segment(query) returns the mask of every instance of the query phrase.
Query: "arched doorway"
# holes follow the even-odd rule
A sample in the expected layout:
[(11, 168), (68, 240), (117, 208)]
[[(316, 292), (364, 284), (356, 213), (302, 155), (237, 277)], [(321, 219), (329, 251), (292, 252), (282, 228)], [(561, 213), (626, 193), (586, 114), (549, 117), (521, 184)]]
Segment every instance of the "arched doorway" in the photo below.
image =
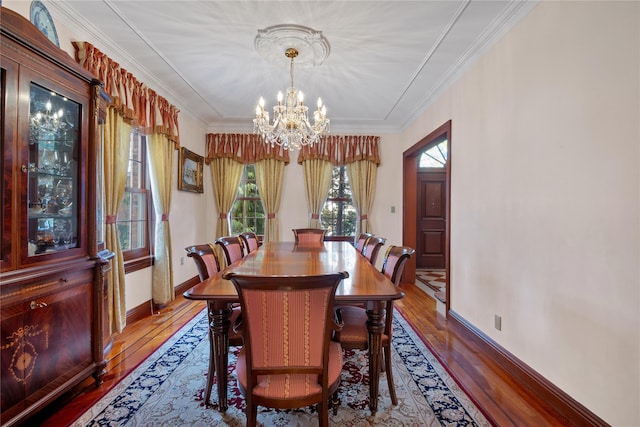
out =
[[(446, 273), (446, 312), (448, 313), (450, 302), (450, 259), (449, 255), (450, 241), (450, 211), (452, 143), (451, 136), (451, 121), (448, 121), (425, 137), (403, 153), (403, 198), (404, 202), (403, 217), (403, 244), (416, 249), (416, 256), (411, 258), (406, 268), (404, 280), (414, 282), (418, 258), (422, 262), (439, 262), (443, 260)], [(447, 142), (446, 163), (440, 171), (436, 172), (435, 168), (419, 168), (420, 157), (428, 150), (438, 146), (443, 140)], [(443, 254), (437, 255), (437, 249), (438, 245), (443, 245)], [(429, 178), (429, 172), (433, 172)]]

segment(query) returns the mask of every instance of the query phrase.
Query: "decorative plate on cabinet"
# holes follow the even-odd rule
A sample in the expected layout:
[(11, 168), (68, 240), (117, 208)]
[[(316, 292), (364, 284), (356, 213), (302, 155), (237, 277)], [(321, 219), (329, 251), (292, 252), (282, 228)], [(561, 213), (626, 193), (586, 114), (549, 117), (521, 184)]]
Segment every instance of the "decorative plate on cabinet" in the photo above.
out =
[(52, 42), (59, 48), (59, 42), (57, 32), (52, 18), (44, 4), (41, 1), (36, 0), (31, 3), (30, 12), (30, 21)]

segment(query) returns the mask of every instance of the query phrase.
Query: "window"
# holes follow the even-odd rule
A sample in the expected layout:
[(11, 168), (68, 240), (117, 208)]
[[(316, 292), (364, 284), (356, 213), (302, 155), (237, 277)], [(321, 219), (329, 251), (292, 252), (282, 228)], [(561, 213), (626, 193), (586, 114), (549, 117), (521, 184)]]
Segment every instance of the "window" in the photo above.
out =
[(330, 240), (341, 240), (337, 236), (348, 236), (352, 239), (355, 234), (356, 222), (356, 211), (353, 205), (351, 190), (347, 175), (346, 166), (334, 166), (332, 173), (332, 183), (326, 200), (321, 213), (321, 227), (327, 230), (326, 237)]
[[(151, 253), (150, 242), (150, 225), (152, 216), (150, 190), (147, 173), (145, 137), (132, 132), (126, 185), (125, 191), (117, 217), (117, 225), (119, 233), (120, 243), (127, 273), (150, 265), (149, 257)], [(129, 267), (125, 262), (143, 258), (148, 259), (137, 267)]]
[(426, 151), (420, 155), (419, 160), (419, 168), (443, 168), (446, 166), (447, 158), (448, 141), (444, 140), (436, 144)]
[(263, 206), (256, 182), (255, 165), (245, 165), (243, 171), (236, 198), (232, 207), (230, 220), (231, 224), (231, 233), (235, 235), (244, 232), (253, 232), (259, 235), (264, 235), (265, 216)]

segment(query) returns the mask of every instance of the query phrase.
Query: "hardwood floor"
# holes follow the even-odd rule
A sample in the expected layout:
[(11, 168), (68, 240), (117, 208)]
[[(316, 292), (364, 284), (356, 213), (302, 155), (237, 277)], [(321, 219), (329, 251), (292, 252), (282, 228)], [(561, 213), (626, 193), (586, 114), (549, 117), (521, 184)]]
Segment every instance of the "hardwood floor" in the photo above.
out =
[[(404, 284), (405, 298), (397, 302), (397, 307), (434, 350), (436, 355), (491, 421), (498, 426), (538, 427), (543, 426), (569, 426), (566, 420), (543, 401), (530, 393), (508, 375), (496, 362), (481, 352), (477, 346), (463, 339), (460, 331), (455, 330), (455, 324), (436, 312), (435, 302), (413, 284)], [(64, 426), (69, 424), (90, 407), (175, 332), (205, 307), (204, 302), (187, 301), (180, 295), (157, 315), (147, 317), (127, 326), (121, 335), (116, 337), (113, 348), (108, 356), (108, 371), (103, 385), (97, 390), (89, 379), (70, 393), (78, 396), (63, 398), (41, 413), (30, 425)]]

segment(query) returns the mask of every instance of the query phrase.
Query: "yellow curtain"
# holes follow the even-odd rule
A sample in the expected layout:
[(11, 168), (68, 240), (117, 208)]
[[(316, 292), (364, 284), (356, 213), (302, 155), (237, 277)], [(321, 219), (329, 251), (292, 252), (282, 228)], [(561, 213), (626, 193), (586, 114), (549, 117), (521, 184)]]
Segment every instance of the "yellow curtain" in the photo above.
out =
[(174, 143), (163, 134), (152, 134), (147, 139), (147, 151), (150, 168), (150, 177), (153, 195), (153, 199), (156, 216), (154, 265), (152, 271), (152, 301), (157, 304), (165, 304), (174, 299), (174, 289), (172, 269), (171, 244), (171, 239), (169, 217), (172, 192), (174, 153)]
[(354, 206), (358, 214), (358, 220), (356, 223), (355, 237), (361, 233), (366, 232), (370, 232), (372, 229), (369, 217), (369, 213), (373, 204), (375, 192), (377, 173), (377, 163), (366, 160), (362, 160), (347, 164), (347, 171), (351, 187)]
[(279, 211), (284, 173), (285, 162), (275, 159), (264, 159), (255, 163), (256, 177), (256, 182), (262, 200), (266, 215), (264, 241), (275, 241), (279, 239), (279, 222), (277, 216)]
[(233, 159), (224, 157), (211, 159), (210, 163), (215, 201), (219, 215), (216, 227), (216, 233), (217, 237), (225, 236), (230, 233), (228, 218), (228, 214), (231, 209), (237, 193), (243, 170), (243, 164)]
[(320, 214), (328, 193), (331, 183), (333, 166), (330, 161), (319, 159), (309, 159), (302, 162), (305, 185), (305, 190), (309, 215), (309, 228), (320, 228)]
[(116, 222), (126, 183), (129, 158), (131, 131), (131, 124), (126, 122), (124, 118), (120, 115), (115, 107), (109, 106), (107, 113), (104, 129), (104, 183), (105, 191), (104, 200), (106, 220), (105, 225), (105, 239), (106, 247), (115, 252), (114, 265), (109, 274), (108, 281), (108, 301), (111, 330), (121, 332), (126, 324), (125, 287), (125, 278), (124, 266), (118, 230)]

